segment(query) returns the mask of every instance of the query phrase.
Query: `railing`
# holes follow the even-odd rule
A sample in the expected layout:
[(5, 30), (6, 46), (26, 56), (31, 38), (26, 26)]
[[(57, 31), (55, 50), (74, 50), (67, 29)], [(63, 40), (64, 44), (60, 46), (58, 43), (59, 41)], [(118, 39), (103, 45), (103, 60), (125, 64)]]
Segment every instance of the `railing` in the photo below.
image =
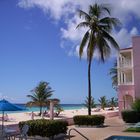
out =
[(127, 60), (123, 62), (120, 62), (120, 67), (124, 68), (125, 67), (132, 67), (132, 63), (131, 60)]
[(128, 82), (124, 83), (119, 83), (119, 85), (133, 85), (135, 83), (131, 82)]
[(70, 140), (70, 134), (72, 130), (73, 130), (79, 134), (84, 138), (87, 140), (89, 140), (89, 139), (77, 130), (75, 128), (71, 128), (68, 133), (69, 137), (69, 140)]

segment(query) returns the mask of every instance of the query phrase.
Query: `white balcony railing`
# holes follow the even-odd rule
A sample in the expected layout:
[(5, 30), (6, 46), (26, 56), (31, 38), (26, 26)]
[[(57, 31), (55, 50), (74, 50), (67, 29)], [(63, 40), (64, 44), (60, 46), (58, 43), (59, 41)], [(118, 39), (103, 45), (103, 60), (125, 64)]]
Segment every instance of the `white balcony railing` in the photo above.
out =
[(132, 63), (130, 59), (129, 61), (120, 62), (120, 66), (121, 68), (132, 67)]
[(122, 83), (119, 83), (119, 85), (133, 85), (135, 83), (131, 82), (126, 82)]

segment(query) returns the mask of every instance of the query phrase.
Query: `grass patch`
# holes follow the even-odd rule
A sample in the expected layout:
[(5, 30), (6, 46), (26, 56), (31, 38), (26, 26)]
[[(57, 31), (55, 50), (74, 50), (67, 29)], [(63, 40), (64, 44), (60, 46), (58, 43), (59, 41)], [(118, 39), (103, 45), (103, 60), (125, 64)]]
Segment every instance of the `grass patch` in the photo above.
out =
[(125, 132), (140, 132), (140, 127), (134, 128), (135, 127), (131, 127), (127, 129), (126, 128)]

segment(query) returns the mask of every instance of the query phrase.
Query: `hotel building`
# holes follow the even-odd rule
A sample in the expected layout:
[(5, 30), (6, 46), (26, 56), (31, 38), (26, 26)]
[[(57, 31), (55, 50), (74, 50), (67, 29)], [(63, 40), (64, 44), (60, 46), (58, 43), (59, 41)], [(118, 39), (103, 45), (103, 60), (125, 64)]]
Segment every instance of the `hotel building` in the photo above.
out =
[(124, 110), (125, 109), (131, 109), (131, 106), (133, 102), (136, 98), (140, 98), (140, 36), (136, 36), (132, 38), (132, 47), (123, 49), (120, 50), (119, 56), (117, 61), (118, 79), (118, 93), (119, 107), (120, 111)]

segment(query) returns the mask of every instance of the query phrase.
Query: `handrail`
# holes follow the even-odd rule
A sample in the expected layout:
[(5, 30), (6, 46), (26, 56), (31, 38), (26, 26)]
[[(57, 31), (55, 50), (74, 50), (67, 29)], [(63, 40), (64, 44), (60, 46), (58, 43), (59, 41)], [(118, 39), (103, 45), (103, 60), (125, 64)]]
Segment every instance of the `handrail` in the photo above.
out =
[(87, 140), (90, 140), (88, 138), (81, 133), (76, 129), (75, 128), (71, 128), (68, 133), (69, 137), (69, 140), (70, 140), (70, 132), (73, 130), (77, 132), (79, 134), (84, 138)]

